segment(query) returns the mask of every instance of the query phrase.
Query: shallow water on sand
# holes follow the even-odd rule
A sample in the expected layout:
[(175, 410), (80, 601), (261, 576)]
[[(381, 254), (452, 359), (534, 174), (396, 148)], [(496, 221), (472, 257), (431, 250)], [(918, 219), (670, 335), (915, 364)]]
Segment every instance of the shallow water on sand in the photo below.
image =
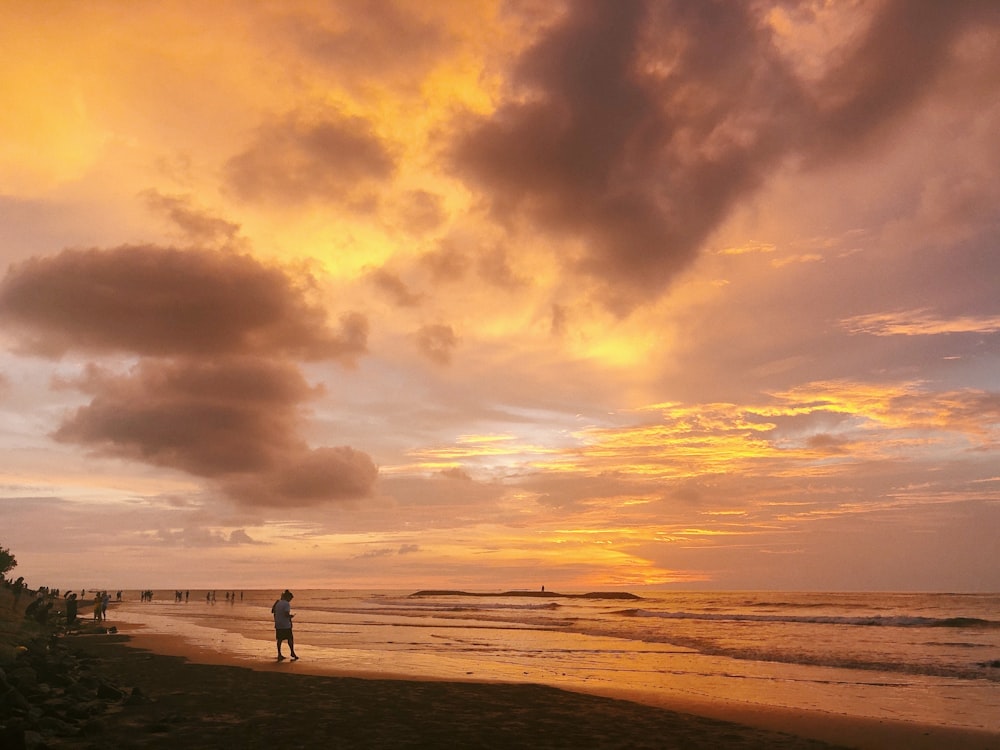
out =
[[(637, 691), (654, 699), (671, 697), (818, 710), (831, 713), (1000, 731), (1000, 596), (927, 594), (646, 593), (636, 600), (568, 598), (537, 592), (489, 596), (408, 596), (412, 592), (303, 590), (294, 599), (296, 649), (311, 668), (419, 677), (544, 683), (571, 689)], [(143, 625), (148, 632), (179, 635), (192, 643), (243, 659), (274, 659), (273, 625), (270, 610), (276, 592), (245, 591), (210, 603), (202, 590), (177, 604), (173, 592), (156, 592), (152, 602), (140, 602), (137, 592), (126, 592), (124, 602), (113, 607), (109, 620)]]

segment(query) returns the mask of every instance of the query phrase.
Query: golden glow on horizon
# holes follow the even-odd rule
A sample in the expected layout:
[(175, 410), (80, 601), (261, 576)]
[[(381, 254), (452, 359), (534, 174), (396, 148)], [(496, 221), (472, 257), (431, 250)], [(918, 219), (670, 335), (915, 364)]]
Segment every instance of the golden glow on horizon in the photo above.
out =
[(555, 452), (554, 450), (538, 446), (519, 444), (504, 445), (496, 444), (485, 445), (479, 444), (474, 447), (434, 448), (429, 448), (414, 452), (410, 454), (419, 457), (425, 457), (429, 459), (446, 460), (489, 458), (543, 454)]
[(460, 444), (491, 444), (505, 442), (510, 442), (516, 440), (515, 436), (507, 434), (484, 434), (482, 435), (461, 435), (456, 438), (456, 442)]

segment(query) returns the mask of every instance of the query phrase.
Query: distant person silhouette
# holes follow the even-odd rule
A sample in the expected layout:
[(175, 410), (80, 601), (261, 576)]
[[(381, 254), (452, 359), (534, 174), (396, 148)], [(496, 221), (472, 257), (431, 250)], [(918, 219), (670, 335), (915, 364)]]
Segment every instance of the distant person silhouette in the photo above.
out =
[(295, 616), (290, 613), (290, 601), (294, 596), (287, 588), (272, 607), (276, 637), (277, 655), (277, 661), (285, 660), (282, 650), (282, 641), (288, 641), (291, 659), (295, 661), (299, 658), (296, 654), (294, 648), (294, 640), (292, 628), (292, 618)]
[(13, 599), (12, 608), (17, 608), (23, 591), (26, 587), (23, 577), (18, 577), (13, 584)]

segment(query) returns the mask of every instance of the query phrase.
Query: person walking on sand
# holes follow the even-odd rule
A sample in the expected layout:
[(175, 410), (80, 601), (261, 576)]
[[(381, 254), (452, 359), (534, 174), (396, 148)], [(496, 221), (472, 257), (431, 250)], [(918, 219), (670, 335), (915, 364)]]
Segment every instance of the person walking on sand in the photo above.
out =
[(292, 661), (299, 659), (294, 649), (294, 640), (292, 628), (292, 618), (295, 616), (290, 613), (290, 601), (294, 596), (287, 588), (272, 607), (276, 635), (277, 661), (285, 660), (282, 650), (282, 642), (287, 640)]

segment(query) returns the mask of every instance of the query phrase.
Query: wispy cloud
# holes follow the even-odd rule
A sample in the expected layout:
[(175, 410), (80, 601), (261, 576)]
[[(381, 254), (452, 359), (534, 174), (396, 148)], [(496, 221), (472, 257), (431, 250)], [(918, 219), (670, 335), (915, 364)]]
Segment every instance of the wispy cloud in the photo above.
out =
[(852, 317), (842, 321), (842, 325), (852, 333), (867, 334), (878, 336), (927, 336), (947, 334), (968, 333), (990, 334), (1000, 331), (1000, 315), (992, 316), (961, 315), (955, 316), (939, 315), (930, 309), (919, 309), (869, 314)]

